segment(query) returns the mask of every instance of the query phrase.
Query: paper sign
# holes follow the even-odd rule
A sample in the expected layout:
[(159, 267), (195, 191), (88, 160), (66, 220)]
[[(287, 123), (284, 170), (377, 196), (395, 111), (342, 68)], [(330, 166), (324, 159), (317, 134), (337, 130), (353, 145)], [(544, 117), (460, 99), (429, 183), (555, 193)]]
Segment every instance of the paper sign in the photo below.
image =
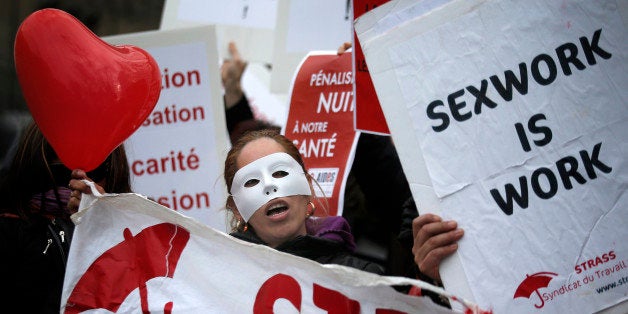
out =
[(267, 122), (282, 128), (286, 121), (288, 109), (288, 105), (286, 100), (287, 96), (274, 94), (270, 93), (269, 86), (269, 72), (267, 68), (257, 63), (248, 63), (246, 68), (242, 76), (241, 83), (243, 91), (246, 96), (255, 119)]
[(160, 29), (164, 30), (209, 24), (216, 25), (219, 53), (222, 58), (229, 58), (228, 43), (233, 40), (240, 49), (243, 58), (251, 62), (272, 62), (273, 33), (277, 16), (277, 0), (258, 0), (254, 1), (240, 0), (166, 0), (164, 6)]
[(125, 142), (132, 178), (132, 186), (134, 191), (148, 196), (163, 205), (192, 217), (221, 231), (226, 231), (225, 213), (219, 209), (225, 207), (226, 189), (222, 179), (222, 169), (229, 146), (227, 137), (224, 108), (219, 77), (218, 62), (213, 25), (188, 29), (142, 33), (103, 38), (111, 44), (133, 44), (146, 50), (155, 58), (162, 72), (162, 89), (159, 101), (153, 111), (139, 129)]
[(299, 52), (307, 52), (315, 50), (323, 50), (336, 49), (343, 43), (349, 41), (351, 32), (351, 9), (349, 1), (326, 0), (320, 0), (315, 2), (301, 1), (291, 1), (288, 17), (288, 29), (285, 49), (288, 53)]
[[(355, 76), (354, 92), (356, 104), (354, 123), (356, 130), (366, 132), (378, 134), (389, 134), (390, 132), (376, 94), (360, 44), (357, 36), (354, 31), (353, 38), (353, 69)], [(363, 14), (389, 1), (390, 0), (353, 0), (353, 14), (354, 18), (358, 18)]]
[(352, 85), (353, 81), (351, 66), (351, 54), (345, 54), (337, 57), (336, 52), (312, 53), (305, 57), (296, 74), (292, 88), (287, 122), (283, 134), (297, 145), (309, 172), (321, 187), (322, 191), (315, 187), (318, 197), (325, 197), (330, 205), (328, 215), (342, 215), (345, 181), (352, 163), (358, 136), (352, 125), (354, 106)]
[(301, 1), (283, 0), (278, 0), (278, 14), (274, 43), (272, 64), (273, 68), (270, 87), (271, 92), (285, 94), (290, 90), (291, 81), (298, 66), (305, 55), (311, 51), (331, 50), (336, 51), (343, 43), (351, 41), (351, 0), (342, 1), (334, 0)]
[[(625, 226), (628, 209), (626, 194), (628, 142), (625, 134), (628, 127), (628, 53), (627, 30), (617, 1), (504, 1), (455, 1), (433, 10), (420, 12), (406, 1), (379, 8), (363, 16), (355, 24), (371, 75), (420, 212), (439, 210), (444, 219), (455, 219), (465, 232), (456, 255), (444, 263), (441, 272), (446, 288), (473, 299), (482, 307), (494, 309), (496, 313), (565, 312), (592, 313), (626, 301), (628, 293), (628, 230)], [(452, 276), (452, 266), (460, 262), (464, 275)], [(454, 281), (467, 280), (470, 296)]]
[(179, 6), (178, 15), (179, 19), (195, 21), (211, 24), (217, 24), (234, 25), (258, 28), (274, 29), (275, 24), (277, 0), (259, 0), (255, 1), (239, 0), (179, 0)]
[(398, 277), (384, 277), (339, 265), (322, 265), (310, 260), (279, 252), (268, 247), (238, 240), (135, 194), (104, 195), (96, 200), (91, 194), (83, 197), (81, 210), (73, 216), (76, 226), (64, 280), (61, 313), (94, 312), (149, 313), (375, 313), (388, 314), (411, 313), (454, 313), (449, 309), (432, 303), (429, 298), (405, 295), (393, 289), (392, 285), (414, 285), (424, 289), (446, 294), (443, 290), (420, 281)]

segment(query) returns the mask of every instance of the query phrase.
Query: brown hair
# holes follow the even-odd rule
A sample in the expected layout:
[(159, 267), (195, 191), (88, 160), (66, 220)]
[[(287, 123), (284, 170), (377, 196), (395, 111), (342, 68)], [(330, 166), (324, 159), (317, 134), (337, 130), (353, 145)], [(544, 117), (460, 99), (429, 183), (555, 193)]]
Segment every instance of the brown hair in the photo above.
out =
[[(71, 170), (60, 163), (57, 155), (52, 147), (45, 138), (35, 123), (31, 122), (24, 130), (17, 148), (16, 153), (6, 175), (0, 183), (0, 208), (2, 212), (8, 212), (16, 214), (24, 218), (28, 217), (30, 210), (29, 204), (32, 197), (37, 194), (43, 194), (50, 190), (54, 191), (58, 202), (61, 203), (57, 187), (67, 187), (70, 177)], [(98, 168), (88, 174), (100, 174), (99, 179), (105, 182), (104, 189), (109, 192), (120, 193), (131, 192), (130, 181), (130, 173), (126, 155), (123, 145), (119, 145)]]
[(293, 157), (301, 166), (304, 172), (307, 173), (306, 167), (300, 154), (297, 148), (291, 140), (280, 134), (278, 130), (272, 129), (262, 129), (264, 130), (259, 130), (247, 132), (243, 136), (239, 138), (229, 151), (225, 160), (224, 177), (228, 193), (231, 193), (231, 189), (234, 177), (238, 169), (237, 166), (237, 159), (245, 145), (255, 140), (262, 138), (268, 138), (273, 140), (282, 146), (286, 153)]
[[(249, 131), (239, 138), (234, 144), (228, 153), (225, 160), (224, 177), (228, 193), (231, 194), (231, 189), (235, 173), (239, 170), (237, 166), (237, 159), (245, 145), (255, 140), (262, 138), (268, 138), (273, 140), (282, 146), (285, 152), (291, 156), (299, 163), (311, 183), (311, 178), (308, 173), (301, 155), (298, 150), (298, 149), (292, 141), (279, 133), (279, 130), (275, 129), (263, 129), (261, 130)], [(229, 195), (226, 202), (226, 209), (232, 212), (235, 204), (231, 195)], [(232, 231), (238, 230), (238, 223), (237, 219), (234, 215), (231, 219), (230, 224)]]
[(125, 148), (123, 144), (121, 144), (109, 154), (105, 161), (96, 169), (87, 173), (88, 177), (89, 177), (96, 181), (95, 173), (102, 170), (101, 177), (104, 181), (103, 189), (110, 193), (127, 193), (132, 192), (130, 181), (130, 170)]

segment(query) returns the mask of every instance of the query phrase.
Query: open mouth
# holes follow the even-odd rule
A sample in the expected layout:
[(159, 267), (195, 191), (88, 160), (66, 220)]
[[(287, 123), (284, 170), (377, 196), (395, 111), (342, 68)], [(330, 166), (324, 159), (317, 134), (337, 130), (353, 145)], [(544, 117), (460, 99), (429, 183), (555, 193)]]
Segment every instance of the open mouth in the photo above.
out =
[(267, 210), (266, 213), (267, 216), (273, 216), (278, 215), (287, 211), (288, 210), (288, 206), (284, 203), (279, 203), (271, 205)]

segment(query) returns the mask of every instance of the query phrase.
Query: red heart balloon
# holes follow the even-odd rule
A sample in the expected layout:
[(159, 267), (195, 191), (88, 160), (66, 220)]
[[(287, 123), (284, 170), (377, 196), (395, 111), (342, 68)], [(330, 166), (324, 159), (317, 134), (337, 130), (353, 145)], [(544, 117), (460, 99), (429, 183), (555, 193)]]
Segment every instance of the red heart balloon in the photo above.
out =
[(161, 89), (161, 75), (157, 62), (145, 51), (135, 46), (112, 46), (101, 40), (77, 19), (61, 10), (43, 9), (32, 14), (23, 21), (17, 32), (14, 49), (15, 64), (20, 85), (28, 107), (35, 121), (64, 164), (71, 169), (92, 170), (102, 163), (112, 151), (138, 129), (157, 103)]

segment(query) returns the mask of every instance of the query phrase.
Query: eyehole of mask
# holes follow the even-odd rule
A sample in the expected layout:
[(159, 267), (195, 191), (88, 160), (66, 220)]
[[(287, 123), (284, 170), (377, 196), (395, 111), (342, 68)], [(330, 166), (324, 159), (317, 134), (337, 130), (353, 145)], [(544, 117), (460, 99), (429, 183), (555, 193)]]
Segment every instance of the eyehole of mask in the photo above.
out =
[(251, 179), (247, 181), (246, 181), (244, 185), (244, 187), (252, 187), (256, 185), (260, 182), (258, 179)]
[(285, 171), (281, 170), (279, 171), (277, 171), (272, 174), (273, 178), (281, 178), (286, 177), (289, 173)]

